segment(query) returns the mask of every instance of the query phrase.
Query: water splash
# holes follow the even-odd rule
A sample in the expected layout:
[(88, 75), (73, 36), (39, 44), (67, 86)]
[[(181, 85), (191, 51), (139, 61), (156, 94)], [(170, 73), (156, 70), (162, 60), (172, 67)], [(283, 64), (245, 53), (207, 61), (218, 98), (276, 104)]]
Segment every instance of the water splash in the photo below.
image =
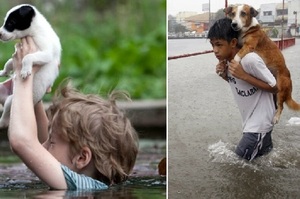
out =
[(291, 117), (288, 121), (286, 125), (289, 126), (299, 126), (300, 124), (300, 118), (298, 117)]
[(288, 145), (277, 143), (277, 145), (270, 153), (255, 159), (250, 162), (246, 160), (241, 159), (235, 154), (234, 150), (236, 146), (231, 143), (227, 143), (220, 140), (217, 142), (208, 146), (209, 157), (212, 162), (225, 164), (236, 165), (239, 167), (249, 167), (255, 170), (258, 170), (266, 168), (281, 169), (288, 169), (293, 168), (300, 169), (300, 154), (299, 149), (292, 147)]
[(257, 170), (257, 166), (253, 164), (252, 165), (249, 161), (242, 159), (235, 154), (234, 150), (236, 146), (235, 145), (230, 143), (226, 143), (220, 140), (216, 143), (209, 145), (208, 149), (209, 153), (209, 156), (212, 162), (225, 164), (234, 165), (235, 165), (242, 168), (246, 167), (250, 167), (254, 169), (255, 170)]
[(237, 159), (238, 161), (236, 154), (233, 152), (232, 147), (230, 144), (231, 143), (224, 143), (224, 142), (220, 140), (219, 142), (209, 145), (208, 150), (210, 153), (209, 155), (212, 162), (226, 163), (227, 162), (235, 162)]

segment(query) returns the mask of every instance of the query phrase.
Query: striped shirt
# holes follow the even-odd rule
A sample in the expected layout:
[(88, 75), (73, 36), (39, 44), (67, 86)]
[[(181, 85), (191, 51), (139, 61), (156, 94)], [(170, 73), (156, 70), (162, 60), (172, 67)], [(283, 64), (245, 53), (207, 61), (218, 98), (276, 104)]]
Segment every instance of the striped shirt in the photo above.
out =
[(105, 183), (101, 182), (90, 177), (86, 176), (82, 174), (79, 174), (71, 170), (67, 167), (63, 165), (61, 165), (62, 170), (67, 184), (68, 190), (83, 190), (81, 189), (90, 190), (100, 190), (107, 189), (108, 187)]

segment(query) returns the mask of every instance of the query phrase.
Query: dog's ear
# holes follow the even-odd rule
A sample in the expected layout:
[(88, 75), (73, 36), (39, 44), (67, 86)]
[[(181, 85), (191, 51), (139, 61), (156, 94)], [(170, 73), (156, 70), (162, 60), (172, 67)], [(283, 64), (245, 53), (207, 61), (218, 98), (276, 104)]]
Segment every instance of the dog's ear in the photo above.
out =
[(225, 14), (228, 14), (232, 12), (233, 7), (231, 6), (228, 7), (223, 9), (223, 12), (225, 12)]
[(250, 13), (251, 17), (256, 17), (258, 15), (258, 11), (256, 10), (252, 7), (250, 9)]
[(28, 17), (31, 18), (35, 15), (35, 11), (34, 10), (31, 6), (26, 5), (21, 7), (20, 6), (19, 12), (20, 16), (24, 17)]

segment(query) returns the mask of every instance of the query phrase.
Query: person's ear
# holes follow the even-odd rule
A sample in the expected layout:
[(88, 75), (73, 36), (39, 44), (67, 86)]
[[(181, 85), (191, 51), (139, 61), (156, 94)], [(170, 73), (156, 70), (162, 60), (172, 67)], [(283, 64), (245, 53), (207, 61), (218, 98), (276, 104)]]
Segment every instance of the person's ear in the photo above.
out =
[(76, 169), (80, 170), (82, 169), (89, 164), (92, 158), (92, 153), (89, 147), (83, 147), (79, 152), (78, 154), (74, 156), (72, 161), (73, 165), (77, 168)]
[(234, 48), (238, 46), (238, 39), (234, 38), (233, 38), (230, 43), (231, 47)]

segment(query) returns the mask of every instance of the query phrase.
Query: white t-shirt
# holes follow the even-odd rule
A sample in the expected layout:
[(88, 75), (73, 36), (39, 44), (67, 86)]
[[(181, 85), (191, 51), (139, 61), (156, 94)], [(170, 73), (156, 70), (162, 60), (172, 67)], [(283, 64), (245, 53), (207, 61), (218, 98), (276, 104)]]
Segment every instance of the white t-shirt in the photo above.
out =
[[(243, 123), (243, 132), (262, 133), (267, 133), (273, 129), (273, 125), (272, 121), (275, 114), (275, 106), (272, 93), (264, 91), (240, 79), (234, 77), (227, 71), (228, 81), (232, 90), (235, 99), (241, 114)], [(255, 53), (251, 52), (246, 55), (241, 61), (241, 64), (244, 70), (249, 74), (267, 83), (272, 87), (276, 85), (276, 80), (263, 61), (262, 58)]]

